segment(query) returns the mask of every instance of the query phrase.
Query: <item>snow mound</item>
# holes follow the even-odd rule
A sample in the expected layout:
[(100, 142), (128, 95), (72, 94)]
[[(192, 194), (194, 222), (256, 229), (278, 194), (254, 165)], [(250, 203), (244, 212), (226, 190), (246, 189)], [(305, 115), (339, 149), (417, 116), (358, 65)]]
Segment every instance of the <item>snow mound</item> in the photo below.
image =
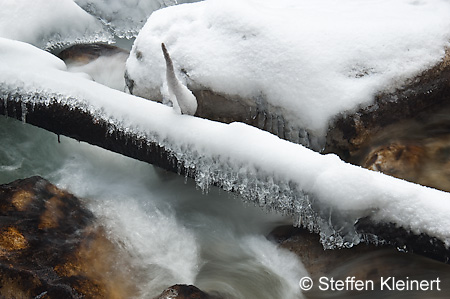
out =
[(106, 0), (74, 0), (77, 4), (92, 15), (98, 18), (118, 36), (122, 38), (131, 38), (136, 36), (145, 23), (146, 21), (153, 11), (166, 7), (183, 3), (196, 2), (200, 0)]
[[(356, 231), (355, 224), (360, 218), (368, 217), (374, 221), (384, 223), (393, 223), (417, 234), (423, 233), (441, 240), (448, 246), (450, 242), (450, 194), (401, 180), (345, 163), (335, 155), (321, 155), (302, 146), (281, 139), (269, 133), (241, 123), (224, 124), (190, 116), (176, 114), (172, 108), (114, 90), (67, 71), (63, 62), (50, 54), (27, 44), (0, 38), (0, 97), (3, 101), (2, 107), (19, 100), (30, 111), (34, 105), (49, 105), (56, 104), (76, 108), (93, 115), (95, 119), (109, 124), (110, 128), (130, 137), (130, 142), (144, 138), (150, 143), (158, 144), (170, 153), (179, 162), (178, 166), (193, 175), (198, 186), (206, 191), (211, 184), (221, 186), (224, 190), (237, 192), (245, 199), (270, 210), (275, 210), (293, 216), (297, 225), (301, 225), (321, 234), (321, 240), (326, 248), (350, 247), (363, 241), (364, 237)], [(26, 122), (27, 110), (23, 109), (22, 119)]]
[(32, 44), (43, 49), (51, 49), (74, 43), (83, 43), (97, 41), (107, 42), (112, 40), (111, 34), (105, 31), (102, 23), (79, 7), (71, 0), (15, 0), (13, 1), (3, 1), (0, 12), (0, 37), (8, 38), (25, 42)]
[(378, 0), (361, 2), (353, 0), (336, 1), (332, 0), (309, 1), (305, 0), (260, 1), (248, 0), (209, 0), (203, 2), (166, 8), (153, 13), (137, 38), (127, 62), (127, 74), (134, 82), (133, 94), (149, 98), (167, 97), (164, 85), (164, 61), (160, 46), (161, 42), (165, 43), (180, 74), (193, 90), (209, 89), (219, 94), (242, 97), (264, 102), (280, 111), (287, 123), (294, 127), (306, 129), (313, 136), (324, 138), (330, 121), (335, 116), (372, 103), (376, 92), (399, 87), (407, 80), (439, 62), (444, 55), (450, 39), (450, 2), (437, 0), (423, 1), (399, 0)]

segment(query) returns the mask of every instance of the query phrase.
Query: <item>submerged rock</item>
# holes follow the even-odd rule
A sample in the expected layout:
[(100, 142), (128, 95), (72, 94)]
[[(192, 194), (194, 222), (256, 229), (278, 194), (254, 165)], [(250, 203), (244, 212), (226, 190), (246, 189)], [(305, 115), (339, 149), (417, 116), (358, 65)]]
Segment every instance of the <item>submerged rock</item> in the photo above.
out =
[(439, 138), (427, 138), (423, 140), (400, 140), (389, 144), (376, 147), (368, 153), (363, 162), (362, 166), (367, 168), (423, 185), (436, 188), (445, 191), (450, 192), (450, 134)]
[(137, 290), (129, 283), (126, 263), (114, 244), (110, 242), (102, 228), (96, 225), (94, 215), (84, 207), (80, 200), (67, 192), (59, 189), (41, 177), (33, 177), (0, 186), (0, 298), (124, 298), (132, 296)]

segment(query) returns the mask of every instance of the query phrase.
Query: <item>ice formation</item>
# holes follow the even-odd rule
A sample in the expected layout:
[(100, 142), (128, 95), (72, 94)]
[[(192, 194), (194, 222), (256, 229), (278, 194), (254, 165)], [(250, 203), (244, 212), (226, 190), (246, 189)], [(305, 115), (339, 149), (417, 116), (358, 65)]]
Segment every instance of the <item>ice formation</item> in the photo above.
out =
[(444, 1), (376, 0), (362, 3), (354, 0), (335, 1), (331, 0), (310, 1), (302, 0), (263, 1), (241, 0), (209, 0), (192, 4), (169, 7), (153, 13), (137, 38), (127, 63), (127, 73), (135, 83), (133, 94), (150, 98), (159, 98), (163, 87), (165, 67), (163, 57), (159, 56), (161, 42), (165, 42), (170, 51), (177, 69), (183, 70), (183, 76), (191, 90), (209, 89), (219, 94), (249, 98), (259, 102), (276, 129), (285, 125), (298, 129), (306, 129), (297, 138), (303, 138), (306, 133), (320, 138), (324, 136), (330, 120), (336, 115), (357, 109), (372, 102), (376, 93), (383, 90), (400, 87), (405, 81), (439, 62), (450, 39), (450, 2)]
[(166, 63), (166, 77), (168, 89), (170, 96), (170, 100), (172, 104), (175, 111), (180, 114), (194, 115), (197, 109), (197, 101), (195, 97), (192, 93), (186, 86), (182, 84), (176, 76), (174, 69), (172, 60), (163, 42), (161, 45), (163, 53)]
[(200, 0), (106, 0), (73, 0), (81, 7), (92, 15), (98, 18), (115, 34), (120, 37), (128, 38), (135, 37), (153, 11), (166, 7), (183, 3), (187, 3), (199, 1)]
[[(177, 114), (169, 107), (105, 87), (82, 76), (67, 72), (64, 63), (54, 56), (25, 43), (0, 38), (0, 98), (3, 106), (19, 101), (31, 109), (37, 104), (44, 105), (57, 104), (79, 109), (92, 115), (97, 119), (107, 122), (112, 130), (118, 130), (132, 141), (141, 138), (160, 145), (175, 157), (181, 167), (192, 174), (198, 186), (206, 191), (211, 184), (215, 184), (228, 191), (234, 191), (260, 206), (294, 216), (295, 222), (321, 234), (322, 243), (328, 248), (351, 246), (362, 241), (363, 237), (355, 231), (354, 222), (363, 217), (369, 217), (375, 221), (385, 223), (391, 222), (417, 234), (424, 233), (450, 244), (450, 194), (404, 181), (345, 163), (334, 155), (322, 155), (297, 144), (286, 141), (264, 131), (239, 123), (225, 124)], [(22, 117), (26, 121), (26, 112)]]
[(105, 31), (101, 22), (94, 17), (90, 15), (78, 6), (71, 0), (15, 0), (13, 1), (3, 1), (1, 6), (0, 15), (0, 37), (23, 41), (44, 49), (51, 49), (70, 44), (95, 41), (100, 41), (107, 42), (112, 40), (112, 36), (109, 32)]

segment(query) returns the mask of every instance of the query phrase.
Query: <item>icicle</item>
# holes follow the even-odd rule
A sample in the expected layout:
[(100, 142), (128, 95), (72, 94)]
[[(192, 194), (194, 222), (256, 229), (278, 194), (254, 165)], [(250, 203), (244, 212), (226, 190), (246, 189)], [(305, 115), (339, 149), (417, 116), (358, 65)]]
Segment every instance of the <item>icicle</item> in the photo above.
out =
[(251, 119), (255, 120), (257, 118), (258, 114), (258, 107), (256, 106), (250, 106), (250, 109), (249, 114), (251, 118)]
[(22, 111), (22, 122), (25, 123), (27, 122), (27, 105), (24, 101), (20, 102), (20, 107)]
[(264, 129), (269, 132), (272, 132), (272, 115), (268, 112), (266, 112), (265, 115), (266, 115), (266, 119)]
[(284, 119), (282, 115), (278, 115), (277, 119), (278, 131), (278, 135), (279, 137), (284, 139), (286, 138), (285, 133), (285, 124)]
[(5, 97), (4, 96), (3, 101), (5, 112), (5, 116), (8, 117), (8, 108), (7, 110), (8, 106), (8, 101), (9, 95)]
[(271, 131), (273, 134), (278, 136), (279, 132), (278, 127), (278, 116), (274, 115), (272, 115), (271, 127)]

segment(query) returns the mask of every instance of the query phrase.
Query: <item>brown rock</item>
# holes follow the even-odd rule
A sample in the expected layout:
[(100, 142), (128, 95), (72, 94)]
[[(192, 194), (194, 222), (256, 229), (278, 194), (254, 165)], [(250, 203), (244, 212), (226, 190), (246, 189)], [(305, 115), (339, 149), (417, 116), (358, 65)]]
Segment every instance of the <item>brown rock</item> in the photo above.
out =
[(0, 186), (0, 298), (66, 298), (127, 298), (137, 293), (136, 287), (131, 284), (127, 271), (130, 270), (126, 263), (126, 257), (107, 238), (102, 228), (96, 225), (93, 214), (84, 208), (80, 200), (39, 177), (34, 177)]
[(373, 150), (366, 158), (362, 166), (371, 170), (382, 172), (389, 175), (413, 181), (417, 180), (419, 178), (421, 170), (421, 166), (424, 162), (426, 153), (424, 147), (416, 145), (412, 145), (399, 143), (393, 143), (386, 146), (382, 146)]
[(446, 191), (450, 191), (450, 119), (449, 115), (450, 109), (443, 109), (441, 112), (423, 117), (419, 120), (412, 120), (389, 126), (381, 133), (374, 135), (371, 142), (367, 144), (356, 154), (352, 157), (353, 163), (361, 165), (369, 169), (377, 171), (423, 185)]
[(311, 233), (305, 229), (299, 228), (295, 228), (291, 226), (282, 226), (275, 229), (269, 234), (268, 239), (277, 240), (281, 247), (286, 249), (294, 253), (299, 257), (309, 274), (314, 278), (326, 275), (330, 273), (334, 269), (349, 262), (351, 260), (363, 254), (370, 252), (374, 252), (382, 249), (382, 247), (377, 247), (373, 245), (360, 244), (351, 248), (346, 248), (334, 250), (324, 250), (322, 245), (319, 240), (321, 238), (316, 234)]
[[(430, 280), (440, 276), (442, 282), (450, 276), (450, 269), (448, 265), (415, 254), (399, 252), (390, 246), (379, 246), (360, 244), (351, 248), (332, 250), (324, 250), (319, 242), (319, 237), (303, 229), (294, 229), (284, 226), (275, 229), (268, 238), (274, 239), (278, 236), (280, 246), (296, 254), (301, 260), (314, 284), (313, 290), (304, 293), (309, 298), (332, 298), (336, 297), (343, 298), (369, 298), (386, 297), (376, 291), (381, 290), (382, 277), (393, 277), (401, 279), (416, 279), (421, 280), (426, 279)], [(336, 292), (319, 290), (318, 285), (321, 277), (332, 278), (336, 281), (354, 277), (355, 280), (368, 281), (373, 281), (375, 292), (369, 288), (367, 292), (361, 291), (344, 291)], [(434, 293), (426, 292), (430, 298), (444, 298), (439, 296), (450, 291), (450, 286), (441, 282), (441, 292)], [(390, 296), (400, 296), (405, 292), (388, 292)], [(418, 294), (407, 294), (412, 298)], [(419, 295), (423, 296), (423, 292), (419, 290)]]
[(129, 52), (125, 50), (112, 45), (97, 43), (93, 43), (91, 44), (79, 44), (73, 45), (66, 49), (60, 52), (57, 56), (68, 64), (76, 64), (81, 65), (86, 64), (102, 56), (110, 56), (118, 54), (124, 54), (128, 56)]

